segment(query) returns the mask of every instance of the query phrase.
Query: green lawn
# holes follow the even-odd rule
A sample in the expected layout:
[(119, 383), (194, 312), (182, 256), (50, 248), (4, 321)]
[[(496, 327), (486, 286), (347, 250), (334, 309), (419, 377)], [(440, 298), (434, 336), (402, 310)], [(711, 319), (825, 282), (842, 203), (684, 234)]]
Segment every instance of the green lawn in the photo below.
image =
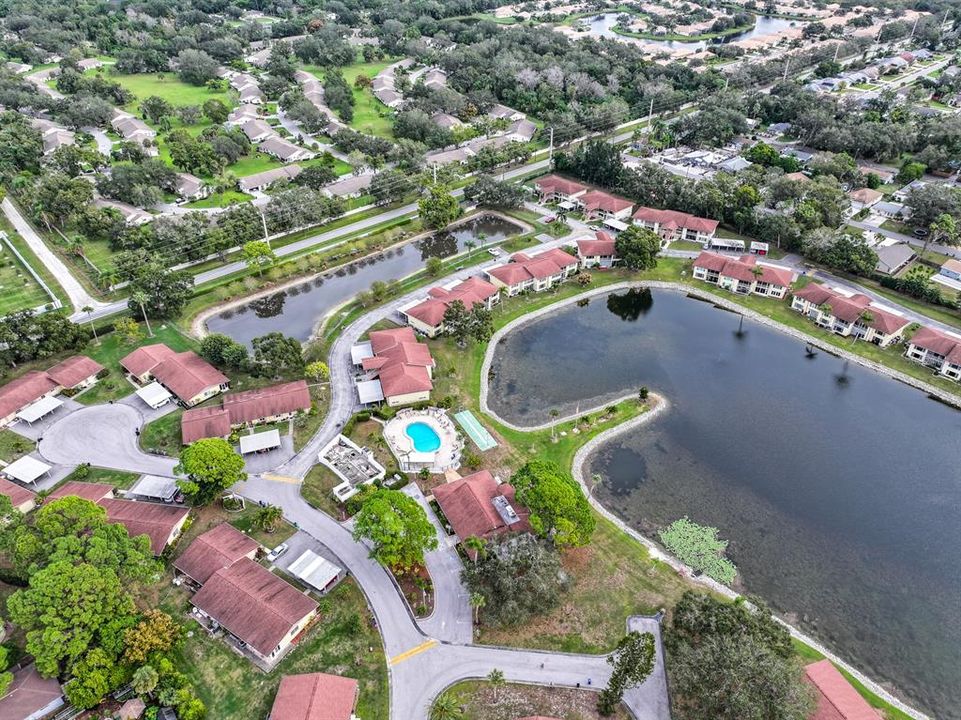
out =
[[(173, 72), (127, 75), (109, 70), (105, 74), (112, 80), (117, 82), (134, 95), (136, 100), (124, 107), (130, 112), (136, 112), (140, 101), (148, 97), (155, 96), (162, 98), (174, 106), (201, 105), (208, 99), (218, 99), (231, 108), (237, 104), (228, 91), (216, 91), (203, 86), (195, 86), (182, 82)], [(94, 74), (98, 71), (94, 70), (87, 74)]]
[(262, 172), (268, 170), (281, 167), (285, 164), (264, 153), (254, 150), (251, 154), (241, 159), (227, 169), (237, 177), (244, 177)]
[(127, 489), (139, 478), (140, 474), (89, 466), (80, 466), (63, 480), (63, 482), (74, 481), (94, 483), (105, 483), (120, 489)]
[(0, 242), (0, 316), (24, 309), (33, 309), (51, 303), (51, 299), (31, 275), (26, 267), (4, 242)]
[[(520, 716), (550, 717), (559, 720), (602, 720), (597, 708), (597, 693), (588, 689), (560, 688), (521, 684), (508, 683), (497, 689), (484, 680), (471, 680), (458, 683), (445, 691), (445, 695), (453, 697), (462, 709), (461, 720), (514, 720)], [(613, 715), (607, 716), (615, 720), (626, 720), (632, 717), (623, 705), (617, 708)]]
[[(0, 212), (0, 229), (7, 234), (8, 240), (19, 252), (30, 266), (41, 278), (61, 302), (63, 308), (69, 312), (73, 309), (70, 301), (63, 289), (49, 270), (36, 256), (20, 235), (16, 233), (5, 216)], [(8, 251), (5, 247), (4, 254)]]
[[(378, 100), (373, 95), (369, 88), (357, 88), (352, 85), (359, 75), (366, 75), (372, 79), (381, 71), (395, 62), (397, 58), (385, 60), (367, 63), (356, 63), (343, 69), (343, 74), (348, 84), (352, 86), (355, 101), (353, 119), (349, 124), (352, 129), (368, 134), (389, 139), (393, 139), (391, 111)], [(323, 80), (324, 75), (323, 68), (316, 66), (306, 66), (305, 69)]]
[(190, 202), (185, 204), (185, 207), (193, 209), (218, 208), (249, 201), (253, 196), (238, 190), (228, 190), (221, 193), (213, 193), (205, 198)]
[(5, 428), (0, 428), (0, 459), (9, 464), (20, 457), (33, 451), (36, 445), (33, 441), (24, 438), (10, 430)]
[(181, 420), (184, 410), (179, 409), (153, 421), (143, 427), (139, 440), (141, 448), (148, 452), (159, 452), (174, 457), (178, 456), (182, 446), (181, 429)]

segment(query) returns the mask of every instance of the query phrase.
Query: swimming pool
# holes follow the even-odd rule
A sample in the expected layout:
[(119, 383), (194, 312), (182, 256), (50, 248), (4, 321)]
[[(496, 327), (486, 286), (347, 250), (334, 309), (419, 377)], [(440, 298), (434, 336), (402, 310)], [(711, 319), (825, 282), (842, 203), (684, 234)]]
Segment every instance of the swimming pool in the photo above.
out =
[(405, 428), (405, 432), (412, 441), (416, 452), (435, 452), (440, 448), (441, 440), (437, 432), (429, 425), (423, 422), (415, 422), (410, 424)]

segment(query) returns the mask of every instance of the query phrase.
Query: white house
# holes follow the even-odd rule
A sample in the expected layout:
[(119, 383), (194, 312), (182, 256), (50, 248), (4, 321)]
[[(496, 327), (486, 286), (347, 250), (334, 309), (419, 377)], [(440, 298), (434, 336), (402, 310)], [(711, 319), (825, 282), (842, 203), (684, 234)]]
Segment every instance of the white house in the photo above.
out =
[(748, 295), (753, 294), (780, 299), (784, 297), (797, 276), (790, 268), (758, 262), (753, 254), (737, 258), (704, 251), (694, 260), (692, 276), (696, 279), (715, 284), (734, 293)]
[(550, 289), (575, 273), (579, 266), (578, 258), (558, 248), (554, 248), (532, 256), (522, 253), (517, 253), (507, 262), (484, 271), (492, 285), (506, 289), (508, 296), (513, 296), (525, 291), (540, 292)]
[(907, 343), (906, 358), (933, 368), (941, 375), (956, 381), (961, 381), (961, 336), (922, 326)]
[(581, 266), (585, 269), (596, 267), (603, 269), (608, 269), (614, 266), (618, 260), (616, 254), (615, 239), (607, 233), (602, 231), (596, 231), (594, 239), (588, 238), (578, 240), (576, 244)]
[(633, 217), (634, 224), (654, 231), (666, 242), (681, 240), (707, 244), (714, 238), (719, 223), (715, 220), (697, 217), (687, 213), (670, 210), (662, 210), (646, 207), (640, 207), (634, 212)]
[(904, 330), (909, 324), (909, 319), (876, 305), (864, 294), (845, 294), (822, 285), (813, 283), (793, 293), (791, 309), (810, 317), (818, 326), (842, 336), (854, 336), (882, 347), (886, 347), (900, 340)]

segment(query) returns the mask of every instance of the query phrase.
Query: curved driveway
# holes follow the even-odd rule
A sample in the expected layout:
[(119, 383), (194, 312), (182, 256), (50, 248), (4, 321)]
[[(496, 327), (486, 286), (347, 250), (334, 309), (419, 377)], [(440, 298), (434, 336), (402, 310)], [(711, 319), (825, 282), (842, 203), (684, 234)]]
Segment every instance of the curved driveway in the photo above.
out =
[(50, 462), (71, 465), (86, 463), (110, 469), (172, 477), (176, 459), (144, 453), (139, 447), (135, 430), (143, 425), (143, 416), (134, 408), (125, 404), (115, 403), (81, 408), (67, 415), (49, 427), (44, 433), (38, 447), (40, 454)]

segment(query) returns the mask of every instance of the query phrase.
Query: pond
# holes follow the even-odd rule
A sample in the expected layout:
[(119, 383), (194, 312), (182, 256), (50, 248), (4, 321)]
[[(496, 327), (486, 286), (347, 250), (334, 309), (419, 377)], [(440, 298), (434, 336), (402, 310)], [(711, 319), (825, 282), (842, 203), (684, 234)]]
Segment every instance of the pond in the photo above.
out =
[(650, 535), (681, 516), (719, 528), (747, 591), (761, 595), (781, 613), (874, 678), (897, 688), (904, 697), (939, 718), (961, 719), (961, 413), (905, 385), (822, 352), (809, 359), (802, 342), (767, 327), (747, 321), (739, 338), (737, 315), (670, 291), (635, 291), (594, 297), (586, 307), (571, 306), (511, 332), (496, 349), (489, 403), (505, 419), (525, 426), (547, 421), (552, 408), (566, 414), (602, 404), (645, 385), (669, 398), (672, 407), (655, 421), (607, 442), (589, 460), (588, 472), (602, 476), (599, 499), (636, 528)]
[(781, 32), (798, 24), (798, 21), (766, 16), (757, 16), (755, 26), (744, 32), (709, 41), (704, 40), (692, 41), (664, 40), (636, 38), (616, 33), (613, 29), (621, 13), (604, 13), (599, 15), (583, 18), (580, 22), (588, 28), (586, 32), (573, 36), (586, 35), (610, 38), (635, 44), (657, 46), (672, 49), (680, 49), (692, 51), (702, 50), (713, 44), (751, 39)]
[(477, 247), (501, 241), (522, 231), (521, 227), (499, 216), (486, 214), (471, 218), (455, 226), (408, 245), (388, 250), (372, 258), (359, 260), (346, 267), (333, 270), (302, 283), (208, 318), (207, 327), (210, 332), (225, 333), (238, 341), (249, 345), (253, 339), (271, 332), (279, 332), (302, 341), (308, 340), (318, 320), (339, 305), (368, 289), (373, 282), (400, 279), (419, 270), (428, 257), (447, 257), (466, 250), (468, 242), (476, 243)]

